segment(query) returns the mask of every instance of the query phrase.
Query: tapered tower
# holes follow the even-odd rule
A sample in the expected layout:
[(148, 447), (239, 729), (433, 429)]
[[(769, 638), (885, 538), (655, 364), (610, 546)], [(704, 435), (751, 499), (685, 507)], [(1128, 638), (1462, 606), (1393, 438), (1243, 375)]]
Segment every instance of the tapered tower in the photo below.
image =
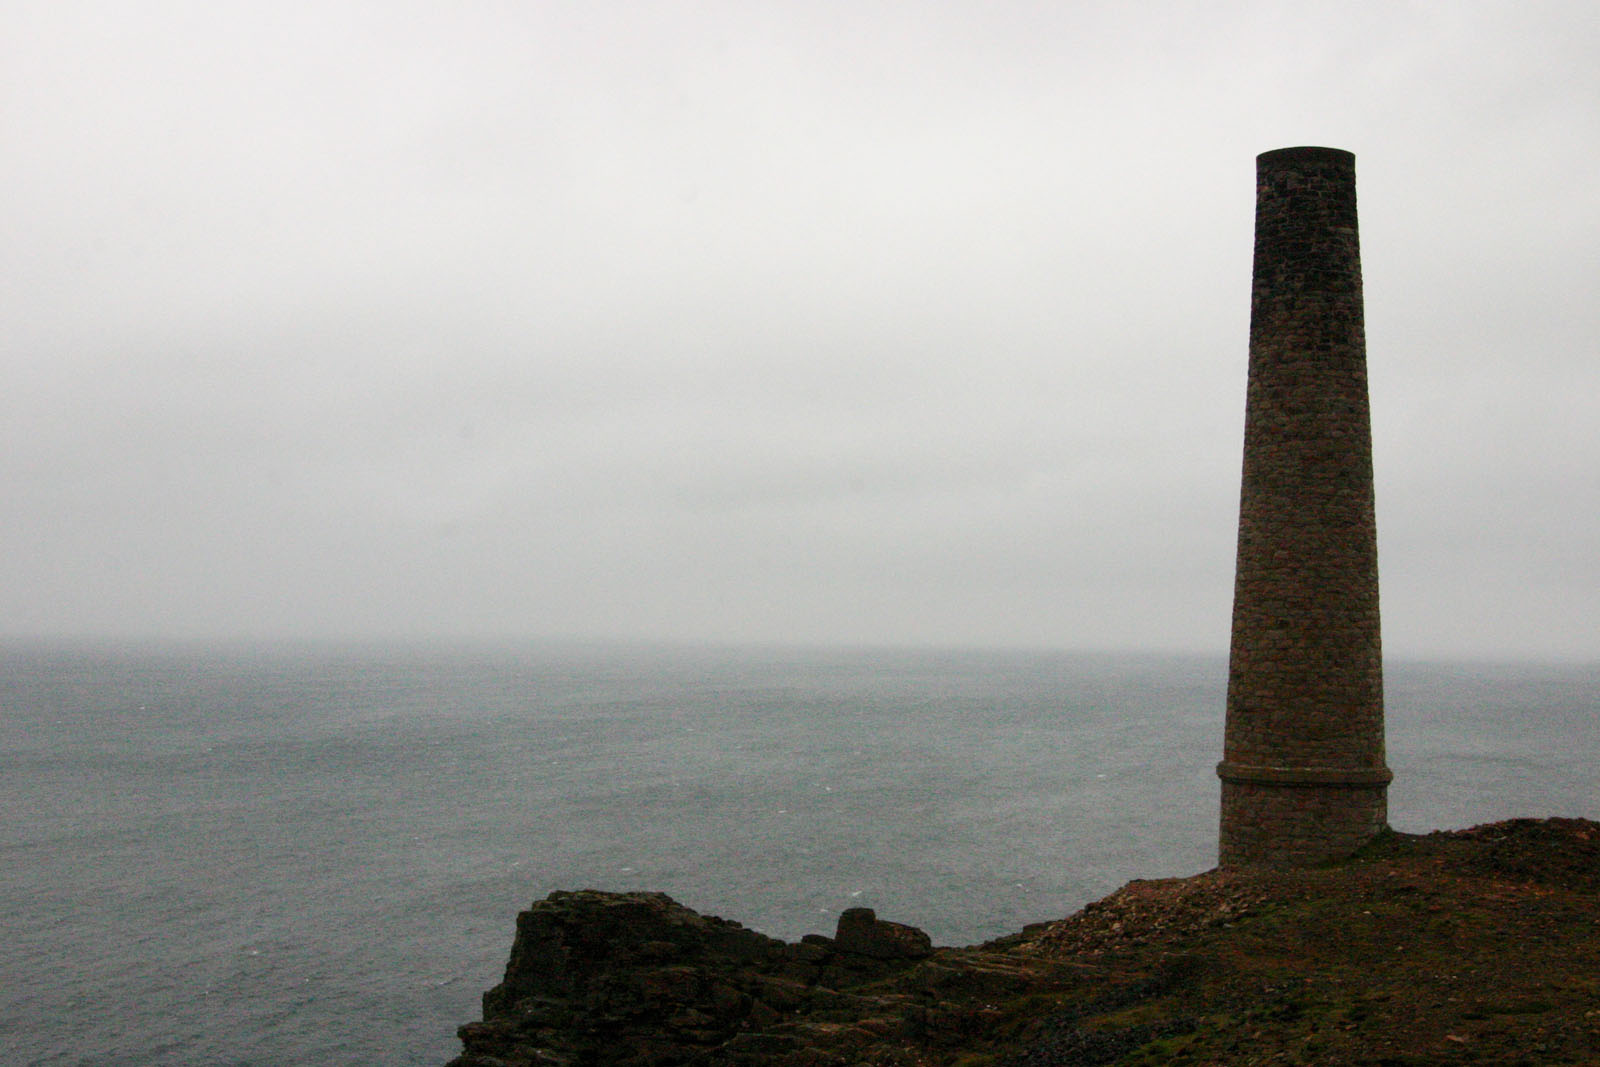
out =
[(1217, 769), (1222, 782), (1220, 863), (1302, 866), (1349, 854), (1386, 825), (1386, 790), (1392, 775), (1385, 765), (1378, 581), (1370, 425), (1353, 154), (1337, 149), (1299, 146), (1268, 152), (1257, 157), (1257, 199), (1244, 456), (1223, 763)]

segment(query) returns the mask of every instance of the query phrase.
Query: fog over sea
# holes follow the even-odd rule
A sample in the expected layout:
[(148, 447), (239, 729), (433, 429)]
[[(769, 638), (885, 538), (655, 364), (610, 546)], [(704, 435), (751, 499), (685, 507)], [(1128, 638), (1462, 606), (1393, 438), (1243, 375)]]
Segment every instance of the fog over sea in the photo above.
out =
[[(9, 643), (0, 656), (0, 1060), (13, 1065), (441, 1065), (458, 1052), (454, 1028), (479, 1016), (479, 995), (500, 978), (518, 911), (556, 888), (650, 889), (782, 938), (831, 932), (839, 910), (861, 904), (928, 930), (938, 944), (972, 943), (1067, 914), (1135, 877), (1185, 876), (1213, 866), (1225, 675), (1223, 658), (1042, 652), (541, 646), (509, 648), (97, 646)], [(1387, 666), (1391, 822), (1403, 831), (1456, 827), (1519, 815), (1600, 816), (1600, 667), (1389, 662)]]

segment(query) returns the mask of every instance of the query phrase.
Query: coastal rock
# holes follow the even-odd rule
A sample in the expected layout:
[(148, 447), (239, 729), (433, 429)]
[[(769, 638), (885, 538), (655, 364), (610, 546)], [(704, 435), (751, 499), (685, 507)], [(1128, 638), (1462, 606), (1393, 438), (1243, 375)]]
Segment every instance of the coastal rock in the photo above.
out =
[(840, 916), (833, 944), (837, 951), (883, 960), (927, 958), (932, 952), (932, 941), (926, 933), (912, 926), (878, 919), (872, 909), (860, 907), (845, 910)]
[(506, 1065), (605, 1063), (670, 1063), (687, 1050), (725, 1043), (755, 1005), (762, 977), (783, 965), (786, 945), (729, 921), (697, 914), (659, 893), (607, 893), (586, 891), (554, 893), (518, 916), (516, 937), (503, 981), (483, 996), (484, 1021), (461, 1028), (466, 1054), (455, 1062), (462, 1067), (502, 1067)]
[(833, 938), (811, 935), (792, 945), (694, 911), (656, 893), (557, 892), (520, 915), (506, 978), (484, 997), (484, 1020), (460, 1029), (464, 1052), (453, 1067), (818, 1067), (968, 1065), (1044, 1067), (1092, 1063), (1315, 1063), (1600, 1062), (1600, 1016), (1593, 993), (1600, 956), (1600, 825), (1581, 819), (1520, 820), (1425, 836), (1386, 833), (1348, 862), (1310, 870), (1226, 869), (1184, 878), (1136, 881), (1071, 916), (975, 947), (934, 948), (923, 932), (857, 908), (843, 913)]
[(911, 926), (878, 920), (870, 909), (852, 909), (840, 918), (840, 938), (811, 937), (791, 945), (722, 919), (698, 914), (660, 893), (555, 892), (518, 916), (516, 937), (503, 981), (483, 996), (483, 1021), (460, 1028), (465, 1051), (452, 1067), (530, 1067), (534, 1065), (666, 1065), (715, 1054), (714, 1063), (746, 1064), (818, 1063), (816, 1049), (859, 1047), (902, 1029), (906, 997), (862, 997), (848, 990), (903, 969), (933, 951), (927, 935)]

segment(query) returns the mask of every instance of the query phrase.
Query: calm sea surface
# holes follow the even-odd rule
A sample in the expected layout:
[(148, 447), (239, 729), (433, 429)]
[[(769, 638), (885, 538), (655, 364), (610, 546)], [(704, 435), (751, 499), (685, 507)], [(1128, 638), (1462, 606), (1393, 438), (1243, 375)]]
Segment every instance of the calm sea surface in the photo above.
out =
[[(517, 911), (556, 888), (652, 889), (782, 938), (831, 932), (838, 911), (859, 904), (927, 929), (939, 943), (972, 943), (1070, 912), (1132, 878), (1189, 875), (1213, 865), (1224, 682), (1222, 659), (994, 652), (696, 650), (559, 647), (487, 651), (350, 648), (239, 649), (12, 645), (0, 652), (0, 1058), (10, 1065), (441, 1065), (456, 1053), (455, 1026), (478, 1017), (478, 996), (501, 976)], [(1392, 823), (1411, 832), (1529, 814), (1600, 817), (1600, 668), (1391, 663), (1387, 669)]]

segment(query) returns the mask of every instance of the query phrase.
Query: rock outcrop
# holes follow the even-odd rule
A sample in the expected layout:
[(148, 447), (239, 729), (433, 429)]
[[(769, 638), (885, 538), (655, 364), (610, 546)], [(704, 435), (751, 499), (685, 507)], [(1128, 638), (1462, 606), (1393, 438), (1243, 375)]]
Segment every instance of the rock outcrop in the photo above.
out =
[(855, 1065), (1032, 1067), (1157, 1062), (1375, 1064), (1600, 1062), (1600, 824), (1572, 819), (1516, 820), (1422, 837), (1387, 833), (1346, 864), (1309, 870), (1224, 869), (1184, 879), (1135, 882), (1073, 916), (977, 947), (935, 949), (923, 932), (855, 908), (841, 915), (835, 937), (809, 936), (792, 945), (686, 908), (659, 893), (556, 892), (518, 917), (516, 940), (503, 982), (484, 996), (484, 1021), (461, 1027), (465, 1051), (453, 1067), (756, 1067), (851, 1067)]
[(913, 999), (902, 993), (869, 993), (869, 987), (906, 969), (934, 952), (927, 934), (911, 926), (877, 919), (872, 909), (852, 908), (841, 914), (835, 938), (812, 935), (790, 945), (719, 918), (703, 916), (658, 893), (609, 893), (589, 890), (554, 893), (518, 916), (517, 932), (504, 981), (484, 995), (484, 1021), (461, 1028), (465, 1052), (455, 1067), (585, 1064), (645, 1065), (688, 1063), (715, 1052), (718, 1064), (814, 1062), (810, 1052), (819, 1046), (861, 1046), (903, 1029)]

